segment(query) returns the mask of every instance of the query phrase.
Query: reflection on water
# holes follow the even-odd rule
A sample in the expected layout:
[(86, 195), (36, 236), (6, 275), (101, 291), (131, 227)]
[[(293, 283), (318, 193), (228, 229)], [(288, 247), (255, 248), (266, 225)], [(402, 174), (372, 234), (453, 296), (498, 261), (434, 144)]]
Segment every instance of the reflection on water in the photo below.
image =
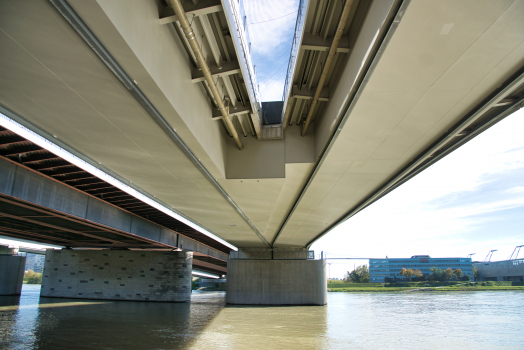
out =
[[(209, 293), (196, 297), (194, 303), (165, 303), (94, 301), (73, 299), (39, 298), (40, 286), (24, 285), (18, 308), (2, 311), (6, 306), (18, 305), (18, 298), (0, 296), (0, 348), (13, 349), (172, 349), (189, 348), (194, 340), (207, 324), (224, 306), (224, 296), (217, 293)], [(39, 303), (44, 304), (44, 308), (39, 308)]]
[(24, 285), (22, 297), (0, 297), (0, 349), (311, 349), (524, 349), (524, 292), (404, 293), (329, 293), (327, 307), (228, 307), (224, 305), (224, 292), (193, 293), (192, 302), (183, 304), (67, 299), (39, 298), (39, 286)]
[(326, 342), (325, 338), (327, 326), (327, 308), (318, 306), (292, 307), (235, 307), (225, 307), (212, 321), (207, 328), (197, 339), (195, 343), (195, 349), (323, 349)]

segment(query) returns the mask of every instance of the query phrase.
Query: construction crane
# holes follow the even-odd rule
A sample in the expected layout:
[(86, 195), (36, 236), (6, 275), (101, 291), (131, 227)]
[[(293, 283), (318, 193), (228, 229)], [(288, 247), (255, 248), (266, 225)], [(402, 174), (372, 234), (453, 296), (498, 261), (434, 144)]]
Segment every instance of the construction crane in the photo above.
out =
[(518, 257), (518, 255), (520, 251), (521, 247), (524, 247), (524, 245), (519, 245), (521, 246), (516, 246), (514, 250), (508, 259), (508, 260), (517, 259)]
[(477, 253), (471, 253), (469, 254), (468, 254), (467, 258), (471, 258), (472, 256), (476, 254)]
[(484, 262), (490, 262), (491, 258), (492, 258), (493, 252), (497, 251), (499, 250), (494, 249), (496, 250), (490, 250), (488, 253), (488, 254), (485, 259)]

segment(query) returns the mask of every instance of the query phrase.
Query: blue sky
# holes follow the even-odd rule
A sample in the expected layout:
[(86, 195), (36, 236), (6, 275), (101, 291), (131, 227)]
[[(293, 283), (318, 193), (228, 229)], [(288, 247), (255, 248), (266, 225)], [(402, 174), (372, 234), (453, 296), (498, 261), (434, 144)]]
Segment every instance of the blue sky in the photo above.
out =
[(256, 70), (257, 79), (259, 84), (259, 89), (262, 101), (282, 101), (284, 83), (287, 71), (291, 45), (293, 39), (299, 0), (243, 0), (244, 7), (248, 25), (248, 29), (251, 41), (252, 54)]

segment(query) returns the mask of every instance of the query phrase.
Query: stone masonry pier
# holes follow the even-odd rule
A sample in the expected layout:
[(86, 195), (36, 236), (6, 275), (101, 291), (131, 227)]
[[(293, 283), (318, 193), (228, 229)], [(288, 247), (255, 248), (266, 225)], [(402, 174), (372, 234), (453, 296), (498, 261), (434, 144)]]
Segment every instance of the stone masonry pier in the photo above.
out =
[(41, 296), (46, 297), (122, 300), (175, 302), (189, 302), (191, 295), (192, 252), (182, 251), (142, 251), (120, 250), (74, 250), (70, 249), (54, 250), (46, 250), (46, 258), (41, 291)]

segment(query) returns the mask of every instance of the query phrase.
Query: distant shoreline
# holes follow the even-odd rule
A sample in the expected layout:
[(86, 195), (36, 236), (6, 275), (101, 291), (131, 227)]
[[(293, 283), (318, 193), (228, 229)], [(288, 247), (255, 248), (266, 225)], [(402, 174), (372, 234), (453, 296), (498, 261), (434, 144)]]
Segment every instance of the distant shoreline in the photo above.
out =
[(460, 292), (483, 291), (524, 291), (524, 287), (520, 286), (511, 287), (507, 286), (483, 286), (481, 287), (428, 287), (420, 288), (404, 287), (400, 288), (390, 287), (375, 287), (361, 288), (357, 287), (351, 288), (329, 288), (327, 292), (338, 292), (361, 293), (369, 292), (376, 293), (388, 293), (409, 292), (413, 293), (428, 292)]

